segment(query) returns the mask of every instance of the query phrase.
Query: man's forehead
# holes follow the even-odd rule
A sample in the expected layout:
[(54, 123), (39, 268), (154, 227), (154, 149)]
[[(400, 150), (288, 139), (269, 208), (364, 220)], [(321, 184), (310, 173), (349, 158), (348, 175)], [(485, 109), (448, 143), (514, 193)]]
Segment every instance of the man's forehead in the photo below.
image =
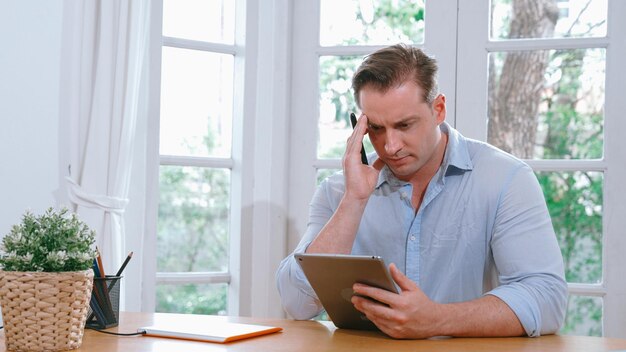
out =
[(384, 94), (390, 90), (397, 89), (401, 87), (409, 85), (415, 87), (418, 91), (423, 92), (423, 88), (412, 79), (409, 78), (402, 80), (388, 84), (382, 84), (378, 82), (371, 82), (365, 83), (362, 87), (361, 85), (360, 91), (367, 90), (378, 92)]
[(415, 82), (408, 80), (401, 84), (388, 87), (383, 87), (373, 84), (369, 84), (361, 88), (358, 94), (358, 99), (361, 106), (369, 100), (368, 98), (378, 97), (384, 99), (402, 91), (407, 91), (411, 93), (411, 96), (418, 100), (418, 103), (426, 103), (424, 92), (423, 88), (416, 84)]

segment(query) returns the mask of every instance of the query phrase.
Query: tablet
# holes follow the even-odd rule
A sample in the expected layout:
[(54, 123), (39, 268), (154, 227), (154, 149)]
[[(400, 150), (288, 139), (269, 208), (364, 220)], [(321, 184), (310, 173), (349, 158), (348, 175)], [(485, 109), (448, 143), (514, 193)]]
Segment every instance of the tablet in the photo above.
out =
[(369, 330), (377, 330), (376, 326), (352, 305), (351, 298), (354, 293), (352, 289), (353, 284), (358, 282), (397, 293), (399, 292), (382, 258), (378, 256), (364, 256), (329, 254), (306, 254), (298, 253), (294, 256), (330, 318), (338, 328)]

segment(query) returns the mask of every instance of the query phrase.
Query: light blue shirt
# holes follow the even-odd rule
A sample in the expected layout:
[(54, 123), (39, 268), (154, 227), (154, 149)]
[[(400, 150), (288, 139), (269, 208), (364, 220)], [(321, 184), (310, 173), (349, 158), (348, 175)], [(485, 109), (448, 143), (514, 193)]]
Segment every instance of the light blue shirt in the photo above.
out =
[[(564, 319), (567, 297), (567, 287), (564, 277), (563, 261), (541, 189), (531, 168), (520, 160), (485, 143), (466, 138), (445, 123), (440, 127), (449, 137), (443, 163), (429, 184), (419, 210), (415, 213), (411, 204), (412, 184), (397, 179), (386, 166), (381, 170), (376, 188), (370, 197), (361, 220), (352, 250), (352, 254), (381, 256), (387, 264), (393, 263), (422, 289), (429, 298), (440, 303), (468, 301), (489, 294), (499, 297), (514, 311), (529, 337), (557, 332)], [(276, 274), (278, 287), (284, 309), (295, 319), (309, 319), (319, 314), (323, 308), (293, 256), (289, 256), (282, 261)], [(318, 188), (311, 202), (307, 229), (294, 253), (304, 252), (336, 210), (345, 190), (343, 173), (337, 173), (326, 179)]]

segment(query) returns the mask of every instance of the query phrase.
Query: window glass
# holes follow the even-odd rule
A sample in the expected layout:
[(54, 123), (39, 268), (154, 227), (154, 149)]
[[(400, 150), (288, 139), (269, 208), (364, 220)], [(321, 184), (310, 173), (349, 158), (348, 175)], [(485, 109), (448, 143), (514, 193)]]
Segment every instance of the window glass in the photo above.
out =
[(171, 155), (230, 157), (232, 140), (233, 87), (234, 57), (230, 55), (167, 47), (163, 47), (162, 59), (161, 94), (160, 154)]
[(157, 272), (187, 272), (228, 271), (230, 188), (230, 170), (195, 167), (169, 166), (160, 166), (160, 197), (157, 228)]
[(334, 169), (318, 169), (317, 172), (317, 181), (316, 185), (320, 185), (325, 179), (342, 170)]
[(577, 171), (575, 172), (537, 172), (536, 174), (543, 190), (564, 260), (566, 278), (567, 282), (582, 283), (600, 283), (602, 279), (602, 242), (603, 228), (602, 224), (603, 204), (603, 172), (591, 172)]
[(607, 0), (584, 0), (532, 1), (532, 7), (527, 1), (491, 0), (492, 39), (548, 38), (579, 37), (599, 37), (606, 36), (607, 30)]
[(603, 154), (603, 147), (605, 60), (605, 49), (570, 49), (566, 50), (552, 50), (497, 52), (489, 54), (489, 103), (488, 142), (523, 159), (578, 159), (601, 158)]
[[(320, 93), (319, 108), (320, 114), (318, 122), (319, 137), (318, 148), (318, 158), (341, 158), (345, 150), (346, 142), (352, 131), (349, 115), (352, 111), (359, 117), (360, 113), (356, 105), (351, 87), (351, 80), (355, 71), (361, 63), (363, 57), (343, 56), (322, 56), (320, 60)], [(373, 150), (369, 137), (365, 134), (364, 143), (366, 152), (370, 154)]]
[(602, 336), (602, 314), (603, 306), (602, 298), (598, 297), (590, 297), (570, 295), (568, 301), (565, 323), (558, 334), (572, 335), (595, 336)]
[(424, 33), (424, 0), (321, 0), (320, 25), (320, 42), (321, 46), (346, 45), (377, 45), (402, 43), (423, 43)]
[(227, 315), (227, 301), (228, 284), (185, 284), (181, 285), (171, 284), (158, 284), (156, 291), (156, 312), (169, 313), (199, 314), (210, 315)]
[(231, 0), (163, 0), (163, 35), (173, 37), (192, 40), (230, 44), (234, 44), (235, 1)]

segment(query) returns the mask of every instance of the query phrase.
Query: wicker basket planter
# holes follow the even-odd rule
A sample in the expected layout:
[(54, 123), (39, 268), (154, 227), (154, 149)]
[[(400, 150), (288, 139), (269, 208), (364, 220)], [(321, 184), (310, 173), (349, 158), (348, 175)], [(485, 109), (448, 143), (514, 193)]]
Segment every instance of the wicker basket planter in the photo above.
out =
[(90, 301), (94, 274), (90, 269), (85, 271), (71, 272), (22, 272), (0, 271), (0, 303), (2, 310), (5, 332), (5, 340), (7, 351), (59, 351), (75, 349), (81, 346), (85, 323)]

